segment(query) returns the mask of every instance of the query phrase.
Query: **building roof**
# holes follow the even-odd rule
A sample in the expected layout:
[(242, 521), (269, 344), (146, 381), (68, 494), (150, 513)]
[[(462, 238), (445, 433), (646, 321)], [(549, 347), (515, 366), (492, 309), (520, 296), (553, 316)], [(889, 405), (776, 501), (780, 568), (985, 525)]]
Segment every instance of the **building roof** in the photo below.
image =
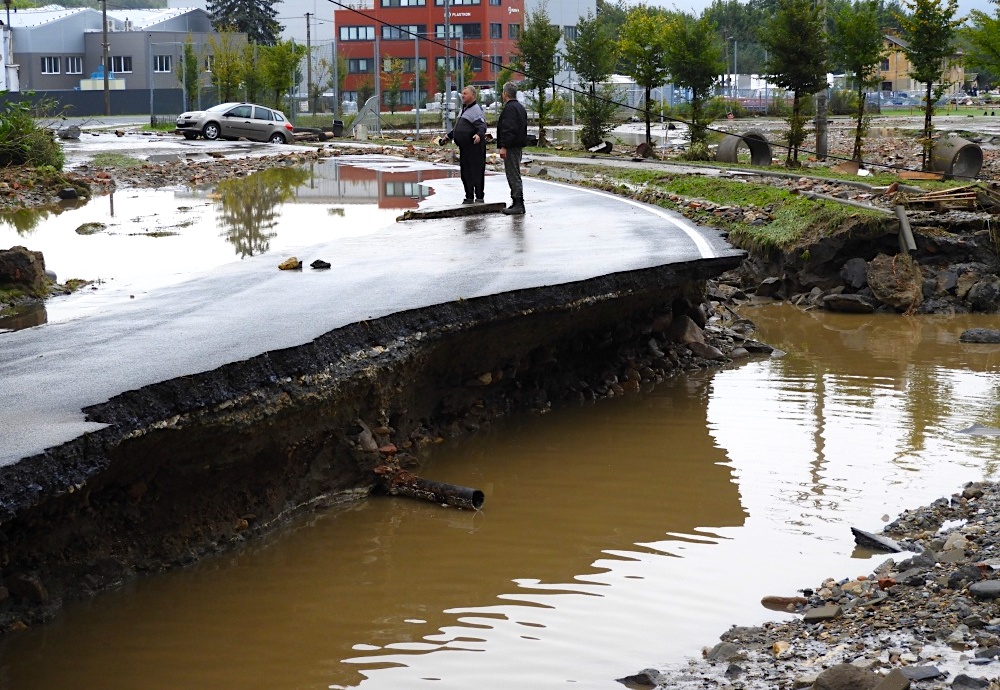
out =
[(97, 11), (91, 8), (66, 8), (59, 5), (48, 5), (41, 7), (15, 10), (10, 13), (10, 27), (15, 28), (32, 28), (59, 21), (72, 16)]
[(140, 31), (191, 12), (199, 11), (199, 8), (188, 8), (141, 9), (113, 10), (107, 10), (108, 16), (118, 21), (123, 22), (127, 20), (131, 21), (134, 30)]

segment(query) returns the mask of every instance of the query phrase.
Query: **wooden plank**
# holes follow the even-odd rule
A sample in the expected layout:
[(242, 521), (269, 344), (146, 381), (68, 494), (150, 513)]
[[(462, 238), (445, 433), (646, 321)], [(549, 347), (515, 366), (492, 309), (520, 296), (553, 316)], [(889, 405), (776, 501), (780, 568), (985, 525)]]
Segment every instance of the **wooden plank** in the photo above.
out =
[(506, 205), (503, 201), (494, 203), (466, 204), (455, 207), (421, 210), (407, 210), (402, 215), (397, 217), (397, 221), (459, 217), (502, 212)]
[(944, 180), (943, 173), (939, 173), (916, 171), (899, 171), (898, 178), (906, 180), (939, 180), (937, 181)]

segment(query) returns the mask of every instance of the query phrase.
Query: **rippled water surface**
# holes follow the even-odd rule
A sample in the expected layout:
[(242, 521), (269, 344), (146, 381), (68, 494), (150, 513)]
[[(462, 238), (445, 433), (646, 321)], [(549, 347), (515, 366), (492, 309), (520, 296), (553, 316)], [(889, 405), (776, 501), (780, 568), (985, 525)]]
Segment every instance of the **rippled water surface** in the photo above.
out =
[(849, 527), (878, 531), (885, 519), (956, 490), (966, 481), (995, 477), (999, 439), (957, 433), (975, 423), (998, 427), (999, 347), (958, 343), (964, 328), (994, 326), (994, 319), (831, 315), (772, 305), (744, 312), (759, 325), (758, 337), (788, 354), (673, 380), (641, 395), (506, 420), (476, 437), (439, 446), (420, 473), (429, 478), (480, 488), (487, 494), (484, 510), (475, 514), (399, 498), (378, 498), (311, 516), (262, 542), (187, 570), (148, 578), (69, 610), (52, 624), (14, 637), (0, 645), (0, 688), (23, 690), (81, 687), (111, 690), (198, 688), (284, 689), (365, 688), (621, 688), (614, 678), (698, 653), (732, 624), (755, 624), (784, 615), (759, 606), (762, 595), (789, 595), (826, 578), (868, 573), (885, 558), (856, 551)]

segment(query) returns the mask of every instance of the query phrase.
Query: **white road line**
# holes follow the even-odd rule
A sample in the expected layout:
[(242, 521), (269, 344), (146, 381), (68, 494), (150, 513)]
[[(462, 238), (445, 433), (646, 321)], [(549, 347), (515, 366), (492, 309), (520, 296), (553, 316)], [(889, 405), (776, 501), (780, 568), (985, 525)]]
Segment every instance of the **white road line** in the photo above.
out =
[(605, 192), (584, 187), (571, 185), (548, 180), (544, 180), (533, 177), (524, 178), (539, 183), (552, 185), (605, 197), (620, 202), (626, 203), (658, 216), (671, 223), (683, 231), (697, 247), (702, 258), (717, 258), (718, 254), (701, 234), (694, 227), (683, 221), (654, 206), (616, 195)]

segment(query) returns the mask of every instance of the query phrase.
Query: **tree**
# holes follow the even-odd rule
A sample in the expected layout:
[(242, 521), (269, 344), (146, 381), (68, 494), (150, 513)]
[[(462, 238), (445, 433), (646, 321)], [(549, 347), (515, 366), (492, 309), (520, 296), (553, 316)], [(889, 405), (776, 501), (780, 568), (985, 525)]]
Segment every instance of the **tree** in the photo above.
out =
[(601, 144), (604, 136), (611, 128), (610, 122), (617, 107), (611, 89), (598, 86), (607, 80), (614, 70), (617, 60), (616, 48), (610, 27), (589, 13), (586, 18), (581, 18), (576, 25), (576, 38), (567, 41), (566, 56), (579, 78), (579, 84), (586, 89), (586, 94), (575, 103), (582, 122), (581, 141), (585, 149)]
[(266, 84), (263, 68), (265, 60), (264, 55), (269, 47), (255, 44), (246, 44), (244, 48), (244, 58), (241, 75), (247, 101), (256, 102), (263, 100)]
[(968, 24), (961, 35), (967, 46), (965, 54), (966, 67), (977, 70), (979, 74), (977, 81), (979, 85), (992, 82), (995, 75), (1000, 74), (1000, 8), (997, 8), (993, 17), (980, 10), (972, 10), (968, 18)]
[(194, 109), (200, 87), (199, 81), (200, 75), (200, 61), (194, 49), (190, 34), (183, 46), (182, 60), (176, 67), (178, 80), (182, 83), (184, 94), (185, 109), (190, 111)]
[(243, 41), (243, 37), (228, 31), (224, 31), (217, 36), (208, 36), (208, 44), (211, 49), (212, 57), (212, 84), (219, 93), (220, 102), (224, 103), (236, 100), (236, 96), (243, 81), (244, 53), (246, 45)]
[(385, 85), (385, 104), (390, 108), (390, 113), (394, 114), (400, 103), (400, 96), (402, 88), (402, 76), (404, 68), (403, 62), (397, 58), (390, 58), (383, 64), (386, 68), (382, 76), (382, 81)]
[(811, 94), (826, 86), (827, 60), (827, 37), (822, 28), (821, 9), (809, 0), (779, 0), (777, 11), (761, 32), (761, 40), (769, 51), (766, 67), (766, 77), (775, 84), (793, 93), (792, 111), (788, 119), (789, 125), (787, 167), (799, 167), (798, 151), (805, 138), (806, 133), (801, 96)]
[(924, 124), (922, 142), (922, 170), (928, 170), (931, 162), (932, 137), (933, 133), (932, 120), (934, 104), (949, 84), (943, 80), (943, 66), (953, 58), (955, 37), (962, 20), (954, 19), (957, 9), (957, 0), (903, 0), (910, 13), (899, 17), (906, 45), (902, 49), (911, 66), (909, 76), (919, 82), (926, 84), (924, 108)]
[(555, 60), (557, 53), (557, 47), (561, 34), (559, 28), (551, 24), (544, 1), (536, 10), (528, 15), (526, 24), (517, 42), (518, 58), (523, 66), (524, 87), (529, 90), (535, 90), (536, 94), (533, 100), (534, 109), (537, 114), (539, 126), (538, 141), (540, 146), (546, 146), (545, 127), (552, 116), (553, 104), (547, 100), (545, 91), (547, 87), (553, 86), (556, 72)]
[(639, 5), (630, 10), (621, 31), (618, 43), (618, 49), (627, 74), (633, 78), (644, 90), (646, 142), (651, 144), (651, 91), (653, 87), (663, 85), (669, 77), (669, 71), (667, 63), (668, 41), (668, 21), (664, 15), (646, 6)]
[(862, 159), (862, 143), (867, 128), (864, 115), (867, 91), (877, 88), (880, 82), (880, 66), (886, 54), (885, 41), (878, 19), (878, 0), (857, 0), (853, 6), (844, 6), (834, 14), (830, 40), (832, 53), (838, 55), (842, 66), (852, 75), (856, 88), (857, 102), (855, 140), (852, 159), (860, 163)]
[(211, 23), (217, 32), (228, 31), (246, 34), (248, 42), (271, 46), (277, 44), (279, 35), (283, 27), (276, 21), (277, 11), (274, 7), (276, 0), (208, 0), (207, 9), (213, 18)]
[(708, 159), (707, 129), (713, 119), (704, 113), (703, 104), (724, 67), (723, 58), (723, 47), (714, 24), (703, 15), (699, 20), (688, 14), (680, 14), (668, 25), (666, 58), (668, 68), (676, 85), (691, 89), (691, 116), (690, 133), (691, 145), (687, 157), (694, 159)]
[[(262, 55), (262, 68), (264, 79), (265, 92), (269, 94), (272, 107), (281, 109), (282, 101), (292, 90), (295, 84), (299, 64), (307, 51), (306, 46), (296, 44), (292, 41), (279, 41), (276, 45), (272, 46), (261, 47)], [(288, 112), (292, 112), (293, 108), (289, 107)]]

